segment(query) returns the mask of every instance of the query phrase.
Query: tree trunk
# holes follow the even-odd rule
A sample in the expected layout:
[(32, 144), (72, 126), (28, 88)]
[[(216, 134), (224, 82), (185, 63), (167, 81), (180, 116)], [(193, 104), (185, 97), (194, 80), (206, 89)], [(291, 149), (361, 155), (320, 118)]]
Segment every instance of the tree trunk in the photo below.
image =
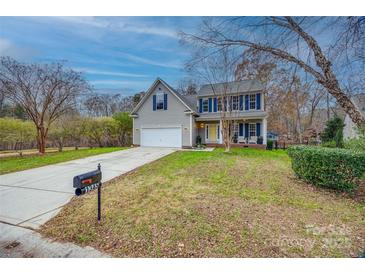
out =
[(98, 138), (97, 142), (100, 148), (103, 147), (103, 142), (99, 139)]
[(327, 102), (327, 121), (330, 120), (330, 112), (329, 99), (329, 95), (327, 92), (326, 104)]
[(59, 140), (58, 141), (58, 151), (61, 152), (63, 151), (63, 140), (61, 139)]
[(296, 128), (300, 145), (303, 142), (302, 137), (302, 127), (301, 116), (299, 103), (298, 94), (298, 90), (296, 90), (295, 93), (296, 111), (297, 118), (296, 121)]
[(47, 134), (46, 130), (45, 130), (43, 125), (39, 126), (37, 126), (37, 144), (38, 150), (40, 155), (44, 155), (45, 154), (46, 138)]
[(222, 120), (222, 133), (223, 141), (225, 148), (225, 152), (229, 152), (230, 150), (230, 121), (226, 119), (224, 120)]

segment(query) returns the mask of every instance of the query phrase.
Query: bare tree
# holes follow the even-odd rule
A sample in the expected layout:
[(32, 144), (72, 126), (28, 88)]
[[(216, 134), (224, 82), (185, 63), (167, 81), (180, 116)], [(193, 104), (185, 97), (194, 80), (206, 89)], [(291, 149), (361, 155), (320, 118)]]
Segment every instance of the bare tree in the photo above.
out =
[(0, 81), (4, 92), (13, 103), (21, 105), (35, 125), (37, 133), (37, 144), (40, 155), (45, 153), (46, 140), (50, 126), (53, 122), (64, 114), (74, 109), (77, 97), (81, 94), (88, 91), (90, 88), (88, 84), (81, 74), (70, 69), (66, 69), (61, 63), (49, 64), (22, 64), (8, 57), (1, 57), (0, 62)]
[(5, 98), (5, 94), (3, 86), (3, 85), (0, 81), (0, 114), (2, 111), (4, 106)]
[(123, 96), (120, 94), (113, 94), (97, 93), (95, 92), (86, 97), (82, 102), (84, 110), (86, 111), (88, 115), (98, 117), (110, 116), (118, 112), (130, 112), (136, 105), (145, 92), (141, 92), (134, 95), (128, 96)]
[[(218, 102), (217, 103), (220, 115), (221, 126), (220, 130), (226, 153), (230, 151), (232, 137), (231, 135), (233, 123), (232, 124), (234, 113), (231, 108), (230, 95), (239, 90), (233, 90), (229, 82), (235, 81), (235, 70), (237, 61), (229, 51), (222, 49), (219, 54), (215, 55), (210, 58), (203, 58), (198, 54), (193, 57), (188, 63), (186, 67), (189, 73), (200, 79), (209, 85), (212, 92), (217, 98)], [(219, 85), (215, 84), (219, 83)]]
[(317, 108), (321, 103), (325, 93), (322, 87), (311, 78), (304, 74), (298, 73), (297, 66), (291, 63), (283, 63), (278, 60), (273, 60), (267, 58), (255, 50), (250, 49), (243, 51), (242, 58), (235, 70), (236, 80), (247, 80), (254, 79), (260, 81), (264, 87), (265, 100), (269, 114), (269, 121), (268, 126), (272, 131), (283, 134), (287, 136), (294, 134), (295, 139), (299, 142), (303, 141), (302, 136), (305, 130), (312, 126), (313, 116)]
[[(353, 122), (359, 126), (365, 123), (365, 118), (353, 103), (340, 84), (339, 79), (336, 75), (332, 62), (339, 60), (338, 56), (330, 60), (330, 51), (326, 54), (324, 49), (320, 46), (317, 40), (304, 29), (312, 29), (319, 26), (328, 31), (338, 31), (338, 36), (346, 36), (333, 44), (342, 44), (348, 49), (349, 42), (356, 43), (362, 50), (365, 39), (363, 39), (364, 21), (360, 18), (352, 18), (351, 24), (346, 24), (346, 29), (341, 28), (340, 23), (347, 22), (345, 18), (331, 18), (326, 20), (329, 22), (323, 22), (321, 18), (267, 17), (263, 18), (255, 20), (252, 18), (240, 18), (222, 19), (216, 23), (212, 21), (204, 21), (202, 31), (197, 35), (182, 33), (183, 40), (202, 45), (202, 47), (225, 48), (249, 48), (272, 56), (281, 60), (295, 64), (305, 72), (315, 78), (318, 83), (330, 94), (334, 97), (345, 112), (349, 115)], [(343, 33), (349, 34), (352, 38), (356, 36), (355, 40), (348, 39), (350, 38)]]
[(182, 94), (185, 95), (195, 95), (197, 94), (198, 84), (193, 80), (195, 79), (191, 79), (183, 78), (185, 79), (180, 80), (178, 84), (177, 91)]

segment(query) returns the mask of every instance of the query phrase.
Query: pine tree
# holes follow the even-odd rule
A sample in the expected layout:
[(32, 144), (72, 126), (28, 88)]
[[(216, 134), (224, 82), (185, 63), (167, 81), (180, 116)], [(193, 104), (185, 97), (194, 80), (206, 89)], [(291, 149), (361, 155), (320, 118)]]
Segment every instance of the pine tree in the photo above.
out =
[(343, 147), (343, 129), (345, 125), (343, 121), (340, 117), (336, 116), (334, 118), (330, 120), (326, 123), (326, 127), (321, 135), (321, 140), (323, 143), (330, 142), (334, 141), (336, 143), (336, 147)]

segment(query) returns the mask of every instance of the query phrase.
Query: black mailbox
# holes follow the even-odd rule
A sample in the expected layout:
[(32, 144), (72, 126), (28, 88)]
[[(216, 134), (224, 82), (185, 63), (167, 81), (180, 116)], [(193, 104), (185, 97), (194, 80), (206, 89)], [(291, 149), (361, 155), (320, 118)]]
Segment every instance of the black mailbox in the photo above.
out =
[(101, 168), (100, 162), (98, 165), (98, 169), (93, 171), (82, 174), (74, 177), (73, 180), (73, 187), (76, 188), (75, 193), (75, 195), (79, 196), (97, 188), (98, 190), (98, 196), (97, 194), (98, 200), (97, 199), (98, 206), (98, 213), (97, 217), (99, 223), (101, 219), (101, 188), (102, 184), (101, 181), (102, 177)]
[(101, 182), (102, 175), (100, 170), (97, 170), (89, 172), (79, 175), (75, 176), (73, 179), (73, 187), (76, 188), (83, 188), (90, 185)]
[(78, 196), (97, 188), (101, 185), (102, 174), (100, 169), (99, 169), (79, 175), (75, 176), (73, 179), (73, 187), (76, 188), (75, 193)]

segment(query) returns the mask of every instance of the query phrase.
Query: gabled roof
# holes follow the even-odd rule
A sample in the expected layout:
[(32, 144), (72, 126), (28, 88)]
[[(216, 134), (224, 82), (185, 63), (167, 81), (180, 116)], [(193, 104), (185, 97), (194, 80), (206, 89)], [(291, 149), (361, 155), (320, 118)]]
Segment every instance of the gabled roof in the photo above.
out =
[(197, 97), (196, 93), (195, 95), (181, 95), (179, 92), (180, 96), (182, 96), (183, 97), (185, 101), (192, 109), (196, 111), (197, 109)]
[(225, 82), (223, 83), (211, 84), (203, 85), (201, 88), (198, 92), (198, 96), (204, 96), (215, 95), (224, 93), (224, 92), (228, 94), (237, 93), (241, 93), (259, 91), (264, 89), (263, 85), (257, 80), (244, 80), (242, 81)]
[(166, 87), (172, 94), (176, 96), (179, 101), (189, 110), (193, 112), (196, 112), (196, 107), (193, 106), (190, 101), (186, 99), (186, 98), (174, 89), (164, 81), (160, 78), (156, 78), (156, 79), (141, 100), (137, 105), (132, 111), (131, 113), (132, 115), (136, 113), (138, 110), (144, 103), (154, 90), (156, 86), (160, 83)]

